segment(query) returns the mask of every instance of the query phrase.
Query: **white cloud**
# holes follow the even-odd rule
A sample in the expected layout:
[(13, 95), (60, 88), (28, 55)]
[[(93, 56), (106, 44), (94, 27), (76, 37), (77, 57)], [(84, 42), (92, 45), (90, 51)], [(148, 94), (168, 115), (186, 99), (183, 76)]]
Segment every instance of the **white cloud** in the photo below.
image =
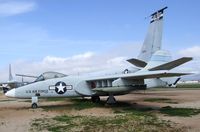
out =
[(72, 62), (76, 62), (79, 63), (81, 61), (85, 61), (91, 58), (96, 54), (92, 52), (85, 52), (87, 53), (80, 54), (65, 58), (52, 56), (47, 56), (43, 59), (42, 63), (44, 64), (48, 64), (53, 65), (51, 64), (58, 65), (62, 65), (66, 63)]
[[(115, 68), (119, 66), (124, 66), (126, 57), (121, 56), (121, 57), (116, 56), (108, 57), (104, 54), (103, 56), (97, 54), (93, 52), (86, 52), (82, 54), (78, 54), (70, 57), (63, 57), (47, 56), (43, 58), (44, 59), (38, 61), (34, 61), (20, 60), (13, 63), (12, 64), (12, 68), (13, 74), (16, 73), (32, 75), (38, 75), (44, 72), (49, 71), (55, 71), (60, 72), (66, 74), (78, 74), (87, 72), (91, 72), (95, 71), (104, 70), (111, 68)], [(8, 75), (8, 67), (5, 68), (0, 70), (1, 72), (0, 80), (7, 81)], [(21, 78), (16, 79), (20, 81)]]
[[(93, 52), (84, 52), (86, 53), (76, 55), (69, 57), (64, 58), (60, 57), (48, 56), (44, 58), (41, 62), (36, 62), (36, 64), (43, 68), (39, 73), (50, 70), (51, 71), (57, 71), (62, 72), (68, 74), (74, 74), (88, 72), (95, 71), (99, 70), (106, 69), (117, 66), (122, 66), (124, 65), (124, 61), (126, 57), (107, 57), (99, 55)], [(32, 63), (30, 67), (34, 66), (32, 65)], [(38, 72), (37, 68), (36, 71)]]
[(200, 46), (195, 46), (185, 49), (179, 51), (179, 54), (183, 56), (187, 56), (196, 57), (200, 57)]
[[(88, 72), (99, 71), (108, 69), (112, 69), (118, 67), (122, 67), (127, 65), (126, 61), (127, 57), (130, 57), (130, 54), (126, 52), (124, 45), (121, 45), (122, 47), (119, 46), (111, 49), (113, 50), (109, 50), (106, 52), (99, 54), (98, 54), (94, 52), (87, 52), (80, 54), (75, 55), (66, 57), (58, 57), (50, 55), (47, 56), (40, 60), (35, 61), (25, 60), (19, 60), (12, 63), (12, 67), (13, 73), (27, 74), (34, 75), (38, 75), (44, 72), (49, 71), (55, 71), (60, 72), (66, 74), (78, 74)], [(174, 69), (179, 71), (186, 72), (199, 72), (200, 70), (200, 59), (197, 59), (192, 61)], [(8, 66), (0, 70), (1, 74), (0, 79), (2, 81), (7, 81), (8, 75)], [(130, 53), (137, 51), (138, 49), (131, 48)], [(21, 78), (16, 79), (20, 81)], [(133, 45), (135, 44), (131, 44), (129, 45)], [(137, 47), (137, 43), (135, 46)], [(135, 57), (133, 54), (132, 56)], [(129, 47), (128, 44), (127, 47)], [(120, 49), (122, 50), (117, 50)]]
[(63, 58), (51, 56), (46, 56), (43, 60), (44, 64), (45, 62), (49, 63), (47, 62), (52, 63), (62, 63), (66, 61), (66, 58)]
[(126, 57), (114, 57), (116, 58), (112, 58), (108, 60), (107, 59), (107, 64), (109, 64), (111, 66), (123, 66), (124, 64), (124, 60), (126, 60)]
[(87, 59), (91, 58), (94, 54), (93, 52), (86, 52), (86, 53), (73, 56), (72, 59), (74, 60), (83, 59)]
[(18, 1), (2, 1), (4, 2), (0, 2), (0, 16), (10, 16), (24, 13), (34, 10), (36, 7), (36, 3), (32, 1), (20, 1), (22, 2)]

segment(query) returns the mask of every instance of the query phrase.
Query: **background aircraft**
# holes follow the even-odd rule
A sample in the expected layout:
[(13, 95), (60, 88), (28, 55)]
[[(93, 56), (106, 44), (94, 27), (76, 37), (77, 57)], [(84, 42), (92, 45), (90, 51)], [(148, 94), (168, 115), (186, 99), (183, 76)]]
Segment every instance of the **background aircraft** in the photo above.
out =
[[(4, 93), (5, 93), (10, 90), (14, 88), (17, 88), (31, 83), (44, 80), (55, 78), (64, 77), (68, 75), (66, 75), (61, 73), (50, 71), (49, 72), (45, 72), (38, 76), (28, 75), (20, 74), (16, 74), (14, 75), (22, 77), (22, 81), (17, 81), (13, 79), (11, 68), (11, 64), (9, 64), (9, 78), (7, 82), (1, 82), (0, 85), (0, 89), (1, 87)], [(29, 81), (24, 81), (24, 77), (34, 78), (36, 80), (31, 82), (30, 81), (28, 82)]]
[(22, 82), (24, 81), (21, 82), (14, 80), (12, 74), (11, 68), (11, 64), (9, 64), (9, 70), (8, 81), (6, 82), (1, 82), (0, 85), (0, 89), (1, 87), (4, 93), (5, 93), (9, 90), (13, 88), (15, 88), (28, 84), (28, 82)]
[(97, 72), (79, 75), (72, 75), (55, 78), (46, 80), (42, 79), (38, 79), (33, 83), (17, 88), (11, 90), (6, 93), (6, 96), (10, 97), (21, 98), (32, 98), (32, 108), (37, 108), (38, 97), (91, 97), (93, 102), (100, 102), (100, 96), (108, 96), (107, 103), (115, 103), (116, 101), (114, 97), (115, 95), (119, 95), (126, 94), (134, 90), (141, 90), (152, 87), (164, 87), (176, 84), (182, 75), (186, 75), (189, 73), (182, 73), (170, 71), (174, 68), (193, 59), (189, 57), (184, 57), (176, 60), (172, 60), (171, 56), (168, 51), (161, 50), (162, 31), (163, 21), (163, 15), (164, 11), (167, 7), (164, 8), (150, 15), (151, 17), (150, 26), (141, 51), (137, 59), (133, 58), (133, 59), (126, 60), (135, 66), (120, 68), (116, 68), (116, 70), (111, 69), (111, 70)]

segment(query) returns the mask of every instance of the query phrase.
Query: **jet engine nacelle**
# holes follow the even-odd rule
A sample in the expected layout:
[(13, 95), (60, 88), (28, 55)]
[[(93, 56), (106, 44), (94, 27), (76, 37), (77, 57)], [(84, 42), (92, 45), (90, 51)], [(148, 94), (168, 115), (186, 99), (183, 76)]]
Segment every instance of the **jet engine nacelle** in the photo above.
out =
[(151, 88), (160, 87), (166, 87), (167, 85), (165, 84), (167, 83), (158, 78), (154, 78), (156, 79), (145, 79), (144, 81), (147, 86), (147, 88)]
[(164, 86), (164, 88), (168, 87), (175, 88), (177, 83), (180, 79), (180, 77), (171, 77), (169, 78), (161, 78), (149, 79), (145, 79), (145, 83), (147, 86), (147, 88), (152, 88), (159, 87), (163, 88)]

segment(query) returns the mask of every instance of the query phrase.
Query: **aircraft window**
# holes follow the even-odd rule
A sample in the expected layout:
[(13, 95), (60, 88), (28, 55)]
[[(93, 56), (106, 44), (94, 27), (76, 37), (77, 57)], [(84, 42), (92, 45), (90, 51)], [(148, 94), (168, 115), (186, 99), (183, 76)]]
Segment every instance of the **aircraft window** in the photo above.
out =
[(36, 82), (45, 80), (43, 76), (44, 75), (40, 75), (35, 81)]
[(61, 73), (53, 72), (46, 72), (44, 73), (37, 78), (35, 82), (46, 80), (48, 79), (59, 78), (67, 76), (67, 75)]

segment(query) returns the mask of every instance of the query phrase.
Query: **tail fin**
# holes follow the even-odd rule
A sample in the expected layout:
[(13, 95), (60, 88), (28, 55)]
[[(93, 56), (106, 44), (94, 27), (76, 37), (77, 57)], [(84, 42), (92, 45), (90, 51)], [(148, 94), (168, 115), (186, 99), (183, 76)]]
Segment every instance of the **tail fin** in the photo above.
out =
[(167, 7), (165, 7), (152, 14), (151, 15), (151, 19), (149, 28), (146, 36), (140, 53), (138, 57), (138, 59), (142, 60), (143, 61), (148, 62), (150, 59), (153, 53), (156, 52), (156, 51), (161, 49), (162, 34), (163, 24), (163, 14), (165, 9), (167, 9)]
[(11, 70), (11, 64), (9, 64), (9, 81), (12, 81), (13, 79), (12, 73)]

